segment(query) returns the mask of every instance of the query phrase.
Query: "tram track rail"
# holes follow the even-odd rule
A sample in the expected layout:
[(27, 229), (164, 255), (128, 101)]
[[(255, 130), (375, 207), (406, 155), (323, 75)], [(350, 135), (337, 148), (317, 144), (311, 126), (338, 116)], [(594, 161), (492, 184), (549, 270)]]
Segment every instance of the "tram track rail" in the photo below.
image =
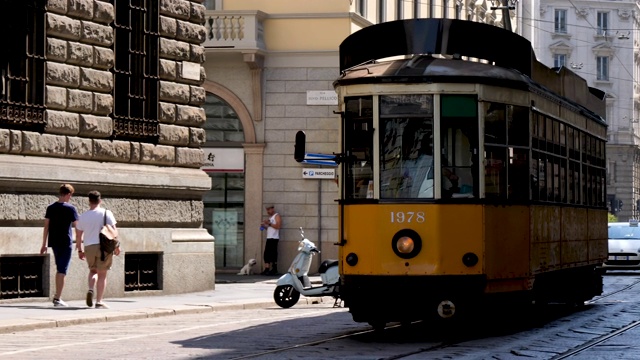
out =
[(314, 346), (327, 343), (334, 341), (341, 340), (356, 336), (370, 334), (376, 331), (372, 329), (366, 329), (368, 330), (357, 331), (344, 334), (323, 339), (297, 344), (286, 346), (279, 348), (266, 351), (263, 351), (252, 354), (249, 354), (237, 357), (234, 357), (228, 360), (238, 360), (256, 358), (262, 356), (271, 355), (287, 351), (301, 348), (309, 346)]
[[(285, 353), (288, 351), (297, 350), (308, 347), (331, 343), (333, 342), (365, 336), (383, 336), (386, 332), (391, 331), (409, 326), (420, 326), (424, 321), (418, 321), (408, 324), (392, 323), (386, 326), (382, 331), (371, 328), (353, 331), (339, 335), (317, 340), (284, 346), (277, 348), (234, 357), (229, 360), (236, 360), (260, 358), (260, 357)], [(421, 354), (425, 354), (441, 350), (464, 343), (469, 340), (477, 339), (476, 335), (466, 338), (466, 337), (441, 341), (431, 341), (426, 340), (424, 345), (412, 350), (379, 358), (381, 360), (397, 360)], [(575, 347), (553, 357), (552, 360), (557, 360), (566, 359), (586, 351), (610, 339), (620, 335), (630, 330), (640, 326), (640, 320), (598, 337)], [(584, 302), (584, 305), (592, 305), (616, 295), (624, 292), (640, 284), (640, 279), (630, 284), (626, 285), (621, 288), (596, 297), (596, 298)]]
[(608, 334), (600, 336), (581, 345), (563, 353), (553, 357), (549, 360), (559, 360), (566, 359), (578, 354), (583, 353), (596, 346), (622, 334), (639, 326), (640, 326), (640, 320), (627, 325)]
[(623, 287), (623, 288), (610, 292), (606, 294), (595, 297), (595, 298), (588, 301), (585, 301), (585, 305), (588, 305), (593, 304), (601, 300), (620, 293), (625, 291), (635, 286), (636, 285), (640, 284), (640, 280), (636, 281)]
[[(602, 335), (585, 343), (553, 357), (549, 360), (560, 360), (570, 358), (578, 354), (583, 353), (603, 343), (624, 333), (640, 326), (640, 319), (604, 335)], [(585, 304), (593, 304), (601, 300), (623, 292), (639, 284), (640, 284), (640, 280), (638, 280), (617, 290), (598, 297), (589, 301), (585, 302)]]

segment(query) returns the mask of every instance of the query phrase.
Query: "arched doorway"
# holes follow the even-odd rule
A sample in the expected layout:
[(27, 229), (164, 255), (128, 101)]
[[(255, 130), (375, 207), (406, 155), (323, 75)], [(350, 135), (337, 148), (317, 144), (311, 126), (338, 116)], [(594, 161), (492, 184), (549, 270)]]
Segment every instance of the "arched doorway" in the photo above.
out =
[(204, 107), (207, 119), (204, 128), (206, 132), (206, 141), (203, 147), (205, 155), (205, 164), (202, 169), (210, 176), (212, 183), (212, 189), (203, 196), (204, 210), (204, 226), (215, 238), (215, 260), (217, 268), (241, 267), (244, 262), (245, 228), (245, 166), (243, 145), (245, 138), (242, 122), (237, 113), (225, 99), (207, 91), (206, 100)]

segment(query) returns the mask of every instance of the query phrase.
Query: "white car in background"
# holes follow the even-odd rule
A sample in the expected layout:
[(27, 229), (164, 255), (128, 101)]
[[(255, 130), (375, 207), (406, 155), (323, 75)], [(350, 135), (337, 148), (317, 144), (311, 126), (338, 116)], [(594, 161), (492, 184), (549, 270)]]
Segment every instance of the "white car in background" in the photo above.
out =
[(640, 269), (640, 228), (638, 220), (631, 220), (627, 222), (608, 223), (608, 258), (603, 265), (603, 269), (609, 270)]

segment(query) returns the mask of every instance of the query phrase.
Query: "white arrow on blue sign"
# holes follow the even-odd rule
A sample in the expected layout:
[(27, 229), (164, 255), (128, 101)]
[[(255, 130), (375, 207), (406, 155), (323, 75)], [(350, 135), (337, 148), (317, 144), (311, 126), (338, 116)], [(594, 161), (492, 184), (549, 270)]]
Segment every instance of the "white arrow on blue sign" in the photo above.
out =
[(303, 178), (308, 179), (335, 179), (336, 175), (336, 169), (314, 168), (303, 168), (302, 171)]

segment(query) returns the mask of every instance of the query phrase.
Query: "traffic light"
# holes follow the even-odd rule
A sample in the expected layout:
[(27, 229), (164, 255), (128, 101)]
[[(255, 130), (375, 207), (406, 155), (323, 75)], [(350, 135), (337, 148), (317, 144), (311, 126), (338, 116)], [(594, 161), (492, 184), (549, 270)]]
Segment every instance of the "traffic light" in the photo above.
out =
[(608, 198), (607, 205), (609, 209), (609, 213), (610, 212), (615, 215), (616, 214), (621, 210), (622, 205), (622, 201), (616, 198), (615, 195), (609, 195)]

